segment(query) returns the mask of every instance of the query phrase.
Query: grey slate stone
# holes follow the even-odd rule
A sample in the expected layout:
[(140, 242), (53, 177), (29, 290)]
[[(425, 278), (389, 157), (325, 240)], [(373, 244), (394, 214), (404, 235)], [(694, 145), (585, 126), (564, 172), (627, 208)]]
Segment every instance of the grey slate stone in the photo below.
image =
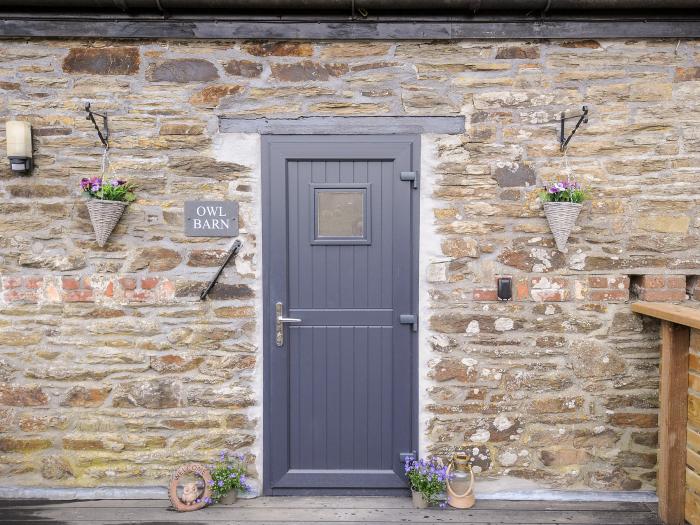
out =
[(203, 59), (173, 59), (150, 65), (146, 75), (148, 80), (152, 82), (176, 82), (180, 83), (202, 81), (214, 80), (219, 78), (218, 72), (212, 63)]
[(536, 176), (534, 171), (528, 164), (518, 164), (516, 168), (513, 170), (506, 166), (502, 167), (498, 167), (493, 170), (492, 176), (496, 181), (500, 187), (513, 187), (532, 186), (536, 184)]

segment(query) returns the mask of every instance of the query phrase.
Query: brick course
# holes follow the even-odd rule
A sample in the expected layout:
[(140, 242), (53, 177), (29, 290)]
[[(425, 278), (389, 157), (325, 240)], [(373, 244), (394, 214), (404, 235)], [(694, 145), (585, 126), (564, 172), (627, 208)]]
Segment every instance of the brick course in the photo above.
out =
[(632, 288), (638, 299), (645, 301), (670, 302), (677, 302), (686, 300), (686, 277), (679, 275), (642, 275)]

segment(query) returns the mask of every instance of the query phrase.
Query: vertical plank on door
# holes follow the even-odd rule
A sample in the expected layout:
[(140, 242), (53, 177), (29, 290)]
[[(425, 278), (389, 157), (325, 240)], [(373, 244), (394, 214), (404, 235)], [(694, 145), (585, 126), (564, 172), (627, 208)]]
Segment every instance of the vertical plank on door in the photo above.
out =
[[(314, 277), (311, 281), (313, 298), (311, 307), (318, 309), (328, 308), (327, 279), (327, 250), (312, 250), (312, 258), (313, 264), (312, 269), (312, 273)], [(318, 183), (326, 183), (325, 161), (310, 161), (311, 175), (311, 182)], [(315, 215), (310, 218), (312, 225), (315, 220)], [(315, 210), (315, 203), (313, 203), (312, 210)]]
[(313, 455), (312, 468), (320, 469), (326, 468), (327, 436), (327, 414), (326, 407), (328, 374), (326, 360), (327, 344), (326, 327), (313, 327), (313, 338), (312, 365), (306, 376), (312, 386), (312, 397), (307, 400), (311, 408), (312, 442)]
[[(369, 280), (368, 262), (369, 256), (369, 250), (367, 246), (355, 246), (354, 249), (355, 304), (355, 308), (366, 308), (370, 307), (368, 300)], [(353, 164), (353, 182), (358, 183), (364, 183), (368, 181), (368, 161), (355, 161)]]
[(313, 406), (314, 386), (311, 379), (313, 371), (314, 349), (315, 340), (314, 335), (314, 327), (303, 327), (289, 327), (294, 331), (300, 331), (301, 335), (297, 351), (299, 355), (299, 369), (294, 371), (299, 375), (299, 391), (297, 411), (299, 419), (297, 437), (300, 450), (300, 457), (299, 468), (312, 468), (313, 460), (313, 448), (308, 445), (313, 442)]
[(375, 468), (381, 464), (381, 445), (382, 437), (381, 433), (382, 407), (381, 398), (382, 394), (381, 385), (382, 380), (381, 355), (382, 348), (381, 333), (383, 327), (369, 327), (368, 332), (368, 344), (366, 350), (368, 354), (368, 366), (367, 389), (368, 396), (367, 411), (367, 463)]
[[(341, 258), (341, 268), (340, 272), (343, 277), (341, 280), (341, 308), (352, 308), (357, 307), (355, 300), (355, 274), (354, 255), (357, 250), (358, 246), (349, 245), (347, 246), (339, 246)], [(344, 183), (353, 183), (353, 161), (346, 160), (340, 163), (339, 176), (338, 181)]]
[(353, 405), (354, 413), (354, 440), (353, 469), (368, 469), (368, 436), (369, 430), (367, 424), (369, 398), (368, 393), (368, 373), (369, 369), (368, 354), (368, 326), (354, 326), (354, 343), (353, 347), (355, 384)]
[[(355, 383), (354, 346), (355, 348), (355, 328), (351, 326), (343, 326), (339, 328), (341, 333), (340, 342), (340, 364), (342, 372), (340, 394), (342, 407), (353, 407)], [(341, 469), (352, 469), (354, 466), (354, 451), (355, 419), (354, 414), (345, 409), (341, 422)]]
[(659, 503), (659, 516), (665, 525), (681, 525), (685, 524), (684, 511), (686, 455), (687, 396), (688, 392), (688, 361), (690, 338), (690, 328), (667, 321), (661, 321), (662, 347), (661, 351), (660, 392), (660, 405), (663, 409), (659, 419), (659, 442), (657, 488)]
[[(393, 374), (386, 372), (392, 370), (393, 350), (393, 336), (391, 327), (382, 327), (382, 334), (381, 353), (380, 358), (383, 381), (381, 385), (382, 391), (381, 395), (382, 409), (382, 413), (386, 414), (392, 411), (393, 404), (394, 378)], [(382, 429), (381, 433), (382, 437), (381, 466), (384, 468), (392, 469), (393, 465), (392, 447), (394, 442), (394, 430), (392, 424), (391, 418), (382, 417)], [(400, 381), (406, 381), (406, 378), (396, 378)]]
[[(300, 256), (298, 246), (290, 246), (288, 258), (289, 272), (290, 275), (299, 276), (299, 278), (288, 280), (289, 290), (288, 304), (292, 304), (300, 301), (300, 290), (302, 283), (303, 274), (299, 271), (301, 261), (299, 259)], [(291, 231), (299, 231), (300, 225), (305, 223), (300, 222), (302, 219), (299, 212), (303, 203), (300, 202), (299, 185), (296, 185), (296, 191), (288, 193), (288, 209), (298, 211), (288, 213), (289, 227)], [(287, 162), (287, 175), (290, 180), (295, 180), (298, 176), (298, 162)]]
[(381, 307), (386, 308), (391, 308), (393, 303), (393, 254), (393, 248), (391, 244), (388, 240), (393, 238), (393, 210), (394, 204), (393, 195), (394, 181), (395, 175), (393, 162), (382, 162), (381, 185), (378, 193), (381, 195), (381, 206), (378, 210), (378, 215), (380, 218), (379, 225), (381, 234), (381, 238), (387, 240), (381, 244), (381, 257), (382, 263), (381, 286)]
[[(290, 468), (299, 468), (302, 462), (301, 451), (300, 427), (301, 415), (297, 410), (300, 406), (301, 386), (299, 380), (301, 376), (298, 372), (301, 370), (301, 352), (297, 352), (293, 356), (288, 354), (290, 361), (289, 387), (290, 397), (294, 397), (295, 401), (289, 404), (290, 408), (289, 418), (290, 436)], [(289, 330), (288, 339), (288, 344), (299, 347), (301, 343), (301, 335), (306, 332), (300, 326)]]
[[(371, 231), (371, 235), (372, 239), (378, 239), (383, 241), (387, 237), (382, 237), (381, 226), (381, 209), (383, 197), (381, 192), (382, 176), (381, 167), (382, 161), (373, 161), (368, 163), (367, 176), (367, 180), (371, 186), (370, 193), (372, 197), (369, 202), (369, 217), (371, 217), (368, 226)], [(367, 283), (368, 287), (368, 304), (372, 307), (382, 307), (382, 290), (381, 283), (383, 264), (382, 255), (382, 247), (386, 242), (374, 242), (367, 247), (368, 267)]]
[[(326, 271), (327, 308), (341, 308), (341, 284), (342, 278), (340, 257), (341, 246), (326, 246), (325, 249), (327, 258)], [(338, 161), (325, 161), (325, 183), (338, 183), (340, 180), (340, 166)]]
[(327, 411), (326, 416), (328, 423), (327, 450), (327, 469), (341, 469), (341, 451), (342, 419), (343, 415), (341, 393), (341, 386), (343, 371), (341, 360), (340, 326), (331, 326), (326, 328), (327, 334), (326, 350), (328, 375), (327, 382)]
[(311, 308), (313, 304), (313, 295), (314, 273), (305, 270), (313, 267), (312, 251), (302, 249), (301, 240), (308, 239), (310, 232), (304, 230), (313, 220), (313, 213), (314, 207), (308, 187), (311, 181), (310, 163), (298, 161), (293, 163), (296, 169), (297, 180), (296, 189), (297, 197), (297, 212), (298, 217), (296, 230), (290, 230), (290, 234), (300, 241), (289, 245), (290, 252), (296, 253), (299, 261), (297, 267), (298, 274), (290, 274), (291, 280), (298, 280), (298, 303), (291, 299), (289, 304), (296, 304), (300, 307)]

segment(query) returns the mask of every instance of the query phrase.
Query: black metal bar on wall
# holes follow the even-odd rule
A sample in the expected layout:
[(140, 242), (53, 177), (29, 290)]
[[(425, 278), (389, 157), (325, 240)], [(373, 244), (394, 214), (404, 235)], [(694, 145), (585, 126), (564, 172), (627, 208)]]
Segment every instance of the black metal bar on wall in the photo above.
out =
[(418, 18), (359, 20), (328, 18), (243, 19), (239, 18), (165, 18), (114, 16), (45, 16), (29, 14), (4, 15), (0, 13), (0, 38), (21, 37), (75, 37), (133, 39), (156, 38), (191, 39), (310, 39), (343, 40), (373, 39), (380, 40), (423, 40), (535, 38), (700, 38), (700, 17), (664, 17), (638, 18), (630, 17), (591, 19), (581, 18), (458, 18)]

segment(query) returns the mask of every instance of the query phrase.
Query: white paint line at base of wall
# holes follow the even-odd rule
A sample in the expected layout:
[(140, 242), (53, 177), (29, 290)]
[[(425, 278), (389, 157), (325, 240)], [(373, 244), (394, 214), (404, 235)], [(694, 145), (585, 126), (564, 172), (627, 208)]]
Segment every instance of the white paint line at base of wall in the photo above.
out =
[[(51, 488), (29, 487), (6, 487), (0, 486), (0, 499), (37, 499), (60, 500), (88, 500), (111, 499), (129, 500), (134, 499), (167, 500), (167, 487), (148, 486), (142, 487), (109, 487), (87, 488)], [(492, 500), (567, 501), (649, 502), (657, 502), (656, 493), (649, 491), (602, 491), (529, 490), (525, 491), (499, 491), (484, 493), (476, 492), (477, 499)]]
[(475, 491), (476, 499), (491, 500), (554, 501), (574, 502), (578, 501), (625, 502), (648, 502), (653, 503), (658, 501), (656, 494), (651, 491), (606, 491), (550, 490), (543, 489), (539, 490), (517, 491), (501, 491), (482, 493)]
[(0, 499), (37, 499), (60, 500), (83, 500), (106, 499), (152, 499), (159, 500), (168, 498), (166, 487), (153, 486), (133, 487), (107, 487), (85, 488), (54, 488), (32, 487), (7, 487), (0, 486)]

